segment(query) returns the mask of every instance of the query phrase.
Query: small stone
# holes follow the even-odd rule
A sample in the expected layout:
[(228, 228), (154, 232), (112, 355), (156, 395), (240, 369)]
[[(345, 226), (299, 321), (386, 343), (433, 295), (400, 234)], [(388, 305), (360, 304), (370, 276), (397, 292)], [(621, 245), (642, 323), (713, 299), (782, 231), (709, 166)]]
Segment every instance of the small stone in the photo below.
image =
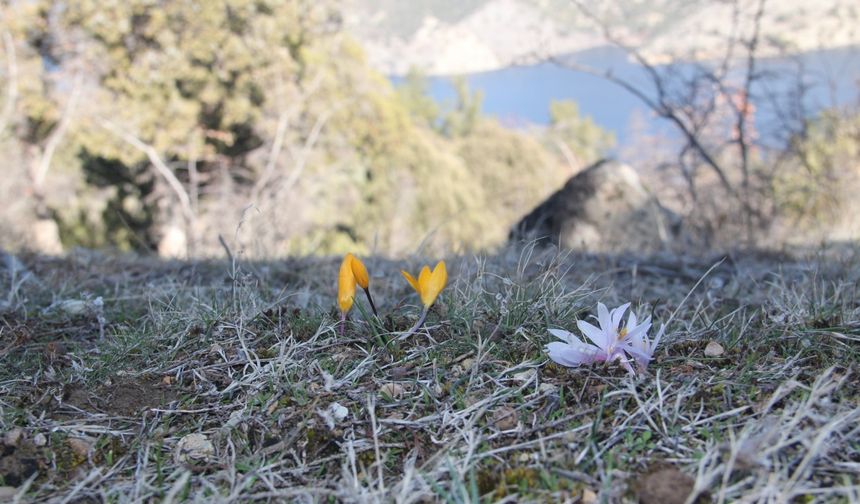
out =
[(553, 394), (558, 392), (558, 386), (550, 383), (541, 383), (538, 388), (539, 392), (546, 394)]
[(348, 409), (337, 402), (332, 402), (329, 407), (329, 411), (336, 422), (341, 422), (347, 417), (349, 413)]
[(598, 497), (596, 493), (592, 490), (588, 488), (583, 490), (582, 495), (580, 501), (583, 504), (594, 504), (598, 501)]
[(215, 449), (213, 444), (204, 434), (198, 433), (194, 433), (182, 437), (177, 444), (174, 455), (174, 458), (177, 463), (184, 463), (207, 462), (213, 458), (215, 453)]
[(710, 341), (706, 346), (704, 351), (704, 355), (708, 357), (717, 357), (723, 355), (725, 352), (724, 348), (718, 343), (714, 341)]
[(495, 427), (503, 431), (516, 428), (518, 424), (518, 417), (515, 410), (507, 405), (496, 410), (493, 416), (493, 423)]
[(379, 392), (383, 397), (393, 400), (398, 400), (402, 398), (405, 394), (405, 390), (403, 386), (397, 383), (386, 383), (380, 387)]
[(87, 312), (88, 306), (88, 302), (81, 300), (64, 300), (56, 303), (55, 307), (59, 310), (64, 312), (70, 316), (78, 316)]
[(38, 447), (46, 446), (47, 442), (47, 438), (44, 434), (40, 433), (38, 433), (34, 436), (33, 440), (33, 444)]
[(6, 446), (13, 447), (17, 446), (19, 442), (24, 438), (24, 431), (20, 428), (15, 428), (5, 433), (3, 442)]
[(0, 501), (5, 502), (11, 501), (17, 494), (18, 490), (17, 488), (9, 486), (0, 486)]
[(337, 425), (343, 421), (348, 416), (349, 412), (347, 408), (336, 402), (332, 402), (325, 410), (317, 410), (317, 414), (322, 418), (328, 428), (334, 431)]
[(460, 363), (461, 368), (465, 371), (469, 371), (473, 367), (475, 362), (474, 359), (470, 358), (465, 358), (467, 359), (463, 359)]

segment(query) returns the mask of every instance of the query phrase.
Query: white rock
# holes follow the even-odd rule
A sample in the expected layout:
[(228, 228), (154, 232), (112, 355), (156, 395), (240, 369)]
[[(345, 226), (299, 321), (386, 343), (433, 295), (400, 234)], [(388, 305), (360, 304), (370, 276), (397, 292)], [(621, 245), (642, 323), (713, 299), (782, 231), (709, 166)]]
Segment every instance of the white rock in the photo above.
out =
[(4, 444), (10, 447), (18, 446), (19, 441), (23, 438), (24, 434), (22, 428), (15, 428), (5, 433), (4, 438)]
[(57, 303), (55, 307), (66, 314), (72, 316), (82, 315), (87, 312), (88, 306), (88, 302), (81, 300), (64, 300)]
[(348, 417), (349, 411), (348, 409), (337, 402), (332, 402), (329, 407), (329, 410), (334, 420), (339, 423)]
[(204, 434), (198, 433), (194, 433), (182, 437), (177, 444), (175, 449), (174, 458), (177, 463), (198, 462), (207, 462), (213, 458), (215, 453), (215, 449), (213, 444)]
[(33, 440), (33, 444), (38, 447), (46, 446), (47, 442), (47, 438), (44, 434), (40, 433), (38, 433), (34, 436)]
[(539, 392), (543, 393), (548, 394), (556, 393), (558, 390), (558, 386), (555, 385), (550, 383), (541, 383), (538, 388)]
[(724, 348), (718, 343), (714, 341), (710, 341), (707, 345), (704, 351), (704, 355), (708, 357), (715, 357), (723, 355), (725, 352)]
[(349, 412), (347, 408), (336, 402), (332, 402), (326, 410), (317, 410), (317, 412), (329, 429), (333, 430), (337, 424), (343, 421), (348, 416)]

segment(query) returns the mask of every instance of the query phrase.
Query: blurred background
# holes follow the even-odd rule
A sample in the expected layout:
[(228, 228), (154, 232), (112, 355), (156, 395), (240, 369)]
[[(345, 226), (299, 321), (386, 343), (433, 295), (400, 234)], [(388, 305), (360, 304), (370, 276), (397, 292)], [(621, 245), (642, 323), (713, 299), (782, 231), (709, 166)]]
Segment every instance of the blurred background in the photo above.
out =
[(158, 254), (165, 257), (206, 257), (224, 254), (219, 237), (249, 258), (335, 254), (347, 251), (393, 257), (414, 253), (492, 252), (511, 240), (547, 236), (569, 247), (595, 251), (703, 250), (736, 247), (778, 248), (855, 241), (860, 235), (860, 10), (856, 1), (600, 0), (583, 3), (567, 0), (102, 0), (3, 0), (0, 28), (0, 198), (0, 248), (56, 254), (78, 247)]

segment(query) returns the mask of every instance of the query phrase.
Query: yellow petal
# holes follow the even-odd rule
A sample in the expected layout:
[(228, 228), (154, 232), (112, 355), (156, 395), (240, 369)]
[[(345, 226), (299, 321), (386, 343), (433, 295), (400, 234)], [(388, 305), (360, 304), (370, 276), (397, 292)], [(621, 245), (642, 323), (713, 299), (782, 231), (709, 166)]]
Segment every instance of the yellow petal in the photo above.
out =
[(356, 282), (352, 267), (351, 255), (347, 255), (344, 259), (339, 270), (338, 283), (338, 304), (342, 313), (347, 313), (352, 307), (354, 300)]
[(418, 283), (421, 288), (421, 292), (423, 292), (428, 281), (429, 281), (431, 274), (429, 267), (425, 265), (421, 270), (418, 277)]
[(364, 289), (368, 289), (369, 285), (369, 277), (368, 272), (365, 266), (362, 261), (355, 257), (350, 254), (349, 256), (351, 259), (351, 266), (352, 270), (355, 280), (360, 287)]
[(407, 281), (420, 296), (421, 291), (419, 284), (417, 280), (411, 275), (407, 272), (401, 269), (401, 273)]
[(428, 289), (432, 273), (428, 266), (425, 265), (422, 269), (419, 275), (418, 281), (420, 288), (419, 295), (420, 293), (421, 300), (425, 307), (425, 308), (429, 308), (435, 298)]
[(422, 301), (427, 309), (435, 302), (438, 295), (444, 288), (447, 282), (447, 271), (444, 261), (439, 261), (430, 274), (428, 267), (428, 275), (421, 284), (422, 290)]

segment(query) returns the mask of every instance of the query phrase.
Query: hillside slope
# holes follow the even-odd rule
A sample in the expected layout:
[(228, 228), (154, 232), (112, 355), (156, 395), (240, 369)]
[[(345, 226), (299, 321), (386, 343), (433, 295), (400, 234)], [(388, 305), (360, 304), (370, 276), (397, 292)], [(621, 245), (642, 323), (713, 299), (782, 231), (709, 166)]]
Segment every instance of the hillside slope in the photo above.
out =
[[(356, 0), (349, 22), (352, 30), (366, 47), (371, 64), (388, 75), (403, 75), (413, 66), (430, 75), (462, 74), (492, 70), (550, 55), (575, 52), (605, 43), (595, 26), (570, 2), (559, 0), (476, 0), (464, 2), (445, 0), (426, 0), (419, 2), (400, 2), (389, 0)], [(700, 0), (682, 2), (671, 0), (644, 3), (631, 0), (589, 2), (595, 14), (620, 30), (618, 34), (659, 60), (674, 56), (705, 58), (720, 54), (729, 36), (750, 31), (757, 3), (744, 1), (736, 14), (731, 3)], [(857, 44), (860, 9), (852, 0), (828, 0), (812, 3), (789, 0), (766, 4), (762, 27), (767, 52), (786, 54)], [(733, 23), (736, 15), (740, 21), (737, 32)]]

